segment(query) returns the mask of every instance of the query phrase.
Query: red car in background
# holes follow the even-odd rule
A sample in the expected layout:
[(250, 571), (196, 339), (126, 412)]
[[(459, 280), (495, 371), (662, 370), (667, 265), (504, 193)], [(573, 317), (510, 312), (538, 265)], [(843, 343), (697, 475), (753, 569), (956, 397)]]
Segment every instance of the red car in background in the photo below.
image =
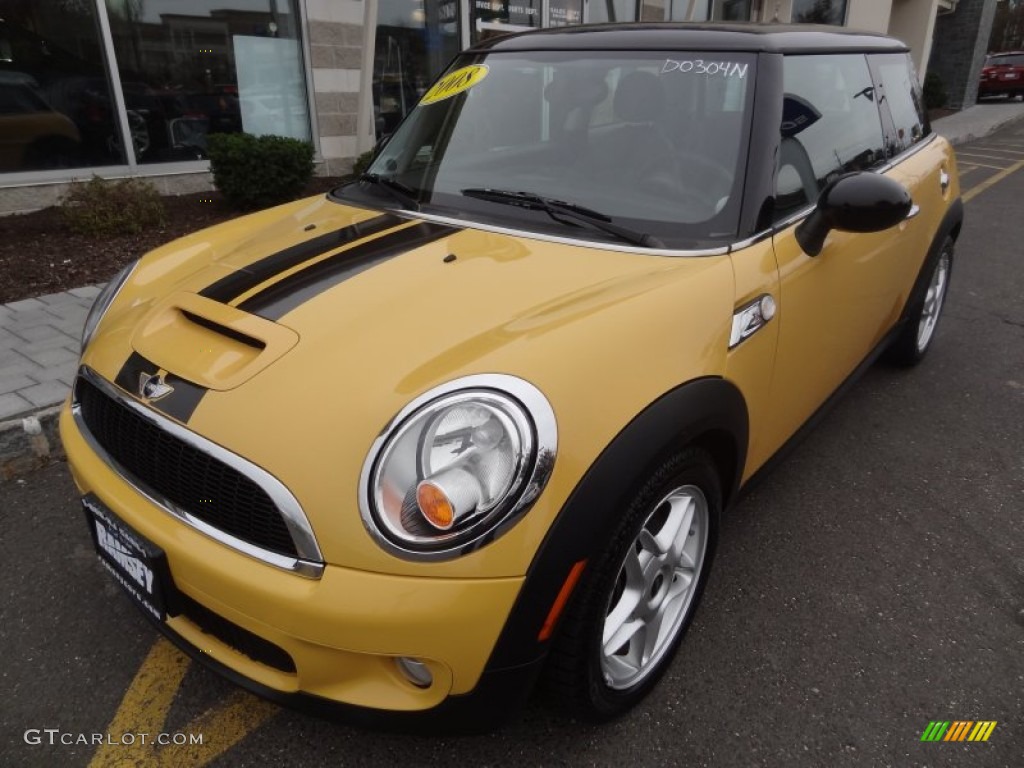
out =
[(1010, 99), (1024, 92), (1024, 52), (1006, 52), (987, 55), (980, 77), (978, 97), (1002, 96)]

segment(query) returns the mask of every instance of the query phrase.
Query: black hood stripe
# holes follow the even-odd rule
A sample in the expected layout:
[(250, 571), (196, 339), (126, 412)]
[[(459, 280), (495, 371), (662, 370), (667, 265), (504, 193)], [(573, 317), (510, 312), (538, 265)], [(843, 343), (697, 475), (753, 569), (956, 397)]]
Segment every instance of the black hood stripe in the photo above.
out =
[(329, 251), (397, 226), (406, 220), (391, 214), (385, 214), (346, 227), (323, 234), (265, 257), (218, 280), (200, 291), (200, 295), (226, 304), (283, 272)]
[[(149, 406), (183, 423), (187, 423), (208, 390), (204, 387), (170, 373), (164, 375), (164, 382), (173, 387), (173, 391), (160, 399), (152, 401), (142, 400)], [(134, 351), (126, 361), (115, 378), (115, 383), (121, 388), (134, 397), (140, 399), (140, 386), (142, 376), (151, 376), (161, 371), (160, 367)]]
[(239, 309), (275, 321), (304, 303), (336, 285), (386, 260), (453, 234), (462, 230), (439, 224), (422, 222), (348, 249), (331, 257), (324, 259), (286, 277), (247, 299), (239, 305)]

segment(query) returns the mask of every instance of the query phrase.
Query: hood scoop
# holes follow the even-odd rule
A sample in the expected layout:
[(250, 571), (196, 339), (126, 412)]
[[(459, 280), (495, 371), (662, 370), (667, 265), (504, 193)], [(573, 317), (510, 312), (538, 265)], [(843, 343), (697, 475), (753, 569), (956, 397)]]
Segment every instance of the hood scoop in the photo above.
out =
[(299, 337), (295, 331), (227, 305), (192, 293), (181, 292), (170, 296), (155, 306), (141, 322), (132, 337), (131, 343), (134, 350), (164, 370), (211, 390), (222, 391), (235, 388), (251, 378), (277, 360), (297, 344)]

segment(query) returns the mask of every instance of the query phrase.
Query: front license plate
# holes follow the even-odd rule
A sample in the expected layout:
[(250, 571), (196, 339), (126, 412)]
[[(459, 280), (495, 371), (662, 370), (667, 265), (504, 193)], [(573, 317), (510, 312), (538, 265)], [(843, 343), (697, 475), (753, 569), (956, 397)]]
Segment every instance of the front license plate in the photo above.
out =
[(1005, 80), (1013, 80), (1018, 79), (1019, 75), (1016, 73), (1008, 73), (1003, 76)]
[(133, 599), (150, 615), (158, 621), (163, 621), (167, 613), (167, 598), (173, 587), (164, 552), (121, 520), (93, 495), (89, 494), (81, 500), (100, 561)]

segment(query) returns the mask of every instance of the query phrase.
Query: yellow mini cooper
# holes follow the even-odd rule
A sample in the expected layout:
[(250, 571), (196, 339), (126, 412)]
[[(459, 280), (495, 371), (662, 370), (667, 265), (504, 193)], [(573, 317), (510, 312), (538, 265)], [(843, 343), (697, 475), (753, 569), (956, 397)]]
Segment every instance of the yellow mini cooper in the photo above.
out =
[(930, 128), (907, 48), (891, 38), (810, 27), (637, 25), (561, 29), (489, 40), (461, 54), (395, 131), (361, 178), (336, 190), (201, 231), (149, 253), (107, 285), (87, 319), (80, 370), (60, 428), (100, 561), (156, 625), (185, 651), (248, 689), (279, 702), (372, 723), (482, 728), (514, 710), (540, 678), (577, 715), (599, 721), (620, 714), (644, 698), (672, 662), (706, 584), (722, 515), (750, 478), (852, 377), (882, 353), (898, 364), (916, 364), (933, 342), (963, 215), (953, 152)]

